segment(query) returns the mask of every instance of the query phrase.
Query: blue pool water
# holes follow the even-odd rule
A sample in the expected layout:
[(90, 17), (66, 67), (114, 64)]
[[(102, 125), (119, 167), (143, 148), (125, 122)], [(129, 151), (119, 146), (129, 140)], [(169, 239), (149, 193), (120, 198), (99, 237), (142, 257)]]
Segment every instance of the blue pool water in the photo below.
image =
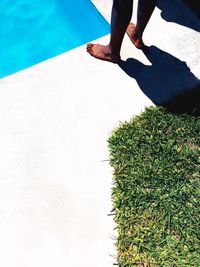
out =
[(98, 38), (109, 33), (109, 25), (93, 5), (90, 0), (0, 0), (0, 78), (4, 77), (43, 61)]

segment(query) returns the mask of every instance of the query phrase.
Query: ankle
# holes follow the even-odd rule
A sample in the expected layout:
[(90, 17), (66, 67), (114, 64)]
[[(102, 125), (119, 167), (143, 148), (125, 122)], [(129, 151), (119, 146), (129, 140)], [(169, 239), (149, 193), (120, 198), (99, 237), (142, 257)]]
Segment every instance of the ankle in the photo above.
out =
[(108, 52), (109, 54), (114, 55), (119, 55), (120, 53), (120, 49), (115, 47), (110, 43), (107, 45)]
[(135, 37), (138, 39), (142, 39), (143, 32), (136, 26), (135, 31)]

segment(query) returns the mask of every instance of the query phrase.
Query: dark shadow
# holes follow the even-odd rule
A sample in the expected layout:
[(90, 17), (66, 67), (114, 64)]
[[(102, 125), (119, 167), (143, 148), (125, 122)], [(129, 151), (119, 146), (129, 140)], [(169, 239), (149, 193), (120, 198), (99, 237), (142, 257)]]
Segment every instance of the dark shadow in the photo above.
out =
[(196, 13), (182, 0), (158, 0), (157, 3), (157, 7), (161, 10), (161, 14), (162, 18), (168, 22), (173, 22), (184, 26), (192, 29), (199, 32), (200, 30), (200, 21)]
[(198, 0), (184, 0), (184, 1), (196, 14), (199, 19), (200, 19), (200, 1)]
[(177, 114), (187, 114), (195, 117), (199, 117), (200, 119), (200, 85), (197, 85), (196, 87), (191, 90), (185, 92), (179, 95), (174, 97), (169, 101), (165, 103), (164, 103), (161, 105), (169, 111), (169, 112)]
[[(143, 51), (145, 55), (151, 63), (153, 65), (146, 65), (135, 59), (131, 58), (127, 59), (127, 61), (122, 61), (119, 65), (121, 69), (127, 73), (130, 77), (134, 78), (137, 82), (142, 91), (151, 99), (154, 104), (164, 106), (176, 97), (184, 93), (189, 92), (190, 89), (195, 87), (200, 82), (194, 74), (190, 70), (186, 63), (166, 52), (165, 52), (154, 46), (145, 47)], [(185, 104), (189, 106), (189, 102)]]

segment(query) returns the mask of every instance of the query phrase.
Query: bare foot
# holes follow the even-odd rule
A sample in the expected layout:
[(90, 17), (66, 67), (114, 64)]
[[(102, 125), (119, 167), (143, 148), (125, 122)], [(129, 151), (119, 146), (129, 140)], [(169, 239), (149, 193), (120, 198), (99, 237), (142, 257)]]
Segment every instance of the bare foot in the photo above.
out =
[(127, 28), (126, 32), (132, 42), (136, 48), (141, 49), (144, 47), (144, 44), (141, 36), (139, 36), (136, 30), (136, 28), (135, 24), (131, 23), (130, 23)]
[(114, 63), (119, 63), (120, 61), (120, 56), (117, 54), (112, 54), (110, 51), (109, 46), (106, 46), (97, 44), (93, 44), (89, 43), (87, 46), (87, 52), (92, 56), (98, 59), (111, 62)]

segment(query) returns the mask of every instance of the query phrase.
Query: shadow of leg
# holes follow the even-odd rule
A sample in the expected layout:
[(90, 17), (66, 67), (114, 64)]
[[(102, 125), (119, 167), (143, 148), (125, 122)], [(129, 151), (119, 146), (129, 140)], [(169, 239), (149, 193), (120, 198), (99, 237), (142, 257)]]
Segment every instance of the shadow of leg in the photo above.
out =
[(176, 96), (182, 95), (185, 92), (192, 90), (199, 82), (198, 78), (192, 73), (186, 62), (182, 61), (168, 53), (154, 46), (150, 46), (143, 49), (144, 54), (151, 63), (151, 65), (146, 65), (137, 60), (133, 58), (130, 58), (126, 61), (122, 61), (119, 65), (124, 72), (128, 75), (136, 80), (140, 88), (146, 95), (148, 97), (157, 105), (161, 105), (170, 101)]
[[(199, 0), (178, 0), (174, 1), (168, 0), (158, 0), (157, 2), (157, 6), (161, 11), (161, 15), (163, 19), (169, 22), (173, 22), (199, 32), (200, 30), (200, 25), (199, 21), (200, 13), (200, 5)], [(192, 12), (195, 11), (197, 12)]]

